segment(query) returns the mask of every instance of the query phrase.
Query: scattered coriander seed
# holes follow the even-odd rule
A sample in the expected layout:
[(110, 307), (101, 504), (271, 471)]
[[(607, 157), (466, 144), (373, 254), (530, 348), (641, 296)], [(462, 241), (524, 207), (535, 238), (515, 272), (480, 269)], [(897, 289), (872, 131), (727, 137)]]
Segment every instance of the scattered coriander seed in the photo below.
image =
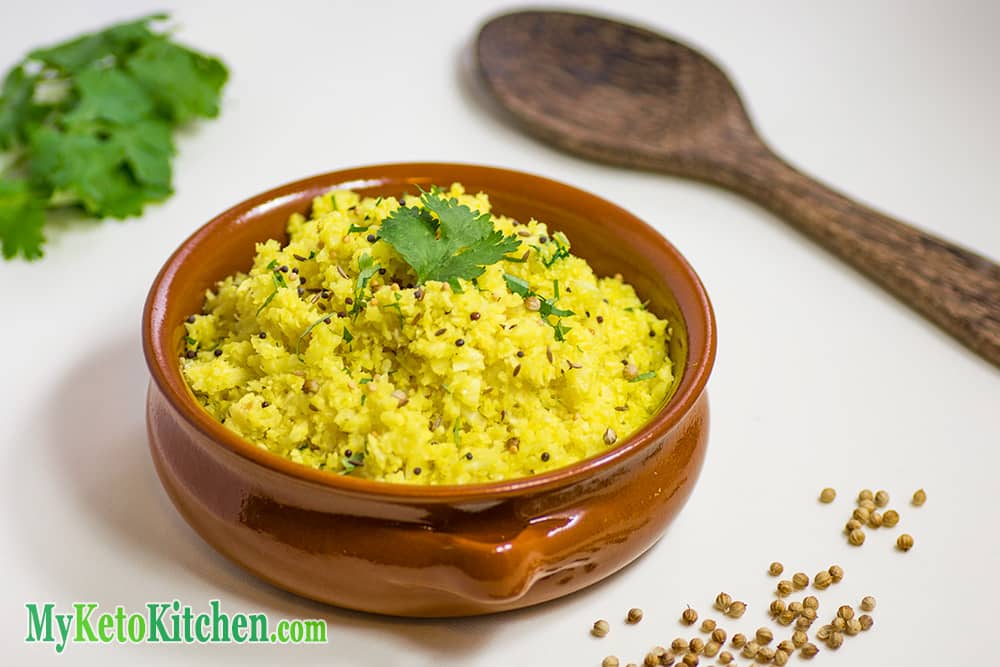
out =
[(922, 506), (926, 501), (926, 492), (921, 488), (914, 492), (911, 502), (915, 506)]
[(867, 523), (870, 515), (870, 512), (866, 509), (862, 507), (858, 507), (852, 512), (852, 517), (863, 524)]
[(867, 614), (863, 614), (857, 618), (859, 623), (862, 631), (867, 631), (872, 627), (874, 622), (872, 617)]
[(854, 636), (861, 632), (862, 628), (860, 621), (856, 618), (852, 618), (847, 621), (846, 628), (846, 634), (850, 636)]
[(721, 611), (726, 612), (728, 611), (732, 603), (732, 599), (730, 595), (724, 592), (720, 592), (716, 597), (715, 602), (715, 608)]
[(792, 636), (792, 643), (795, 648), (799, 648), (805, 645), (808, 641), (808, 637), (807, 633), (801, 630), (796, 630)]
[(794, 601), (788, 604), (788, 610), (797, 615), (801, 614), (804, 610), (804, 606), (802, 602)]
[(831, 565), (828, 571), (831, 576), (833, 583), (839, 583), (843, 579), (844, 575), (844, 570), (838, 565)]
[(532, 295), (524, 299), (524, 303), (527, 310), (534, 312), (539, 311), (541, 306), (541, 300), (536, 296)]
[(705, 619), (701, 625), (701, 632), (708, 634), (712, 632), (716, 627), (716, 621), (709, 619)]
[(610, 626), (608, 622), (604, 619), (600, 619), (594, 623), (590, 634), (600, 638), (606, 636), (610, 630)]
[(873, 500), (874, 496), (873, 492), (868, 489), (864, 489), (859, 492), (857, 500), (860, 502), (866, 500)]
[(771, 576), (780, 576), (783, 572), (784, 568), (782, 563), (775, 561), (770, 564), (768, 571)]
[(874, 496), (874, 500), (875, 504), (879, 507), (885, 507), (888, 503), (890, 498), (888, 492), (884, 490), (878, 490)]
[(776, 589), (776, 594), (781, 597), (789, 596), (793, 590), (793, 585), (791, 581), (787, 580), (782, 580), (778, 582)]
[(733, 635), (731, 641), (731, 645), (735, 648), (739, 649), (746, 645), (747, 641), (746, 636), (741, 633), (737, 633)]
[(793, 586), (797, 589), (802, 589), (809, 585), (809, 576), (802, 572), (798, 572), (793, 575), (792, 580)]
[(860, 546), (864, 543), (865, 539), (865, 535), (864, 531), (859, 528), (852, 531), (849, 535), (849, 543), (854, 546)]
[(814, 619), (807, 616), (801, 616), (796, 619), (796, 628), (806, 630), (810, 628), (812, 624)]
[(683, 664), (689, 667), (696, 667), (699, 663), (699, 659), (697, 655), (693, 653), (686, 653), (682, 660)]
[(853, 608), (849, 605), (843, 605), (838, 608), (837, 612), (837, 616), (844, 619), (845, 621), (849, 621), (853, 618), (855, 613)]
[(810, 659), (814, 657), (819, 651), (818, 647), (814, 643), (808, 642), (802, 646), (800, 650), (800, 654), (803, 658)]
[(619, 667), (620, 662), (618, 658), (614, 656), (608, 656), (603, 659), (602, 663), (602, 667)]
[(725, 630), (717, 627), (711, 634), (711, 639), (720, 645), (724, 644), (727, 638), (727, 634)]
[(761, 627), (756, 630), (755, 637), (756, 641), (761, 645), (766, 645), (773, 641), (773, 634), (771, 630), (765, 627)]
[(738, 601), (734, 601), (730, 606), (727, 615), (733, 618), (738, 618), (742, 617), (746, 610), (747, 606), (744, 602)]
[[(662, 664), (671, 664), (673, 661), (673, 654), (669, 653), (664, 647), (656, 646), (647, 653), (644, 659), (643, 664), (647, 667), (656, 667)], [(669, 663), (664, 661), (667, 655), (669, 655)]]
[(854, 530), (861, 528), (862, 526), (861, 522), (853, 518), (847, 522), (845, 526), (845, 530), (848, 534)]
[(914, 545), (914, 540), (912, 536), (906, 533), (904, 533), (897, 538), (896, 545), (898, 549), (905, 552), (910, 550)]
[(836, 497), (836, 491), (832, 488), (828, 487), (823, 489), (820, 494), (819, 499), (822, 503), (829, 503), (833, 502)]
[(807, 619), (810, 623), (816, 620), (817, 616), (816, 610), (811, 608), (803, 608), (802, 612), (800, 617)]
[(839, 649), (842, 645), (844, 640), (842, 632), (835, 631), (831, 635), (827, 642), (828, 647), (834, 650)]
[(770, 604), (770, 612), (772, 616), (776, 616), (780, 614), (786, 610), (786, 606), (784, 602), (780, 599), (775, 599)]
[(755, 641), (751, 640), (746, 643), (741, 652), (741, 655), (746, 658), (755, 658), (760, 648), (759, 644)]
[(824, 570), (816, 574), (813, 581), (813, 585), (818, 589), (823, 590), (829, 587), (832, 582), (832, 577), (828, 571)]
[(718, 656), (718, 660), (719, 664), (723, 665), (727, 665), (733, 662), (734, 657), (730, 652), (726, 651), (722, 651)]
[(682, 613), (681, 618), (682, 622), (686, 625), (692, 625), (698, 620), (698, 615), (696, 611), (690, 607), (687, 607)]
[(779, 666), (783, 666), (787, 664), (789, 658), (789, 654), (783, 650), (779, 649), (775, 651), (773, 660), (774, 664)]
[(776, 620), (782, 625), (787, 626), (794, 622), (796, 618), (796, 614), (789, 610), (787, 610), (778, 615)]
[(776, 647), (777, 651), (778, 650), (784, 651), (787, 655), (793, 652), (795, 648), (794, 643), (790, 640), (787, 639), (780, 642)]
[(686, 651), (688, 646), (688, 641), (681, 638), (677, 638), (672, 641), (671, 648), (674, 652), (679, 652)]
[(874, 502), (870, 500), (866, 500), (860, 502), (858, 506), (863, 509), (870, 513), (874, 512), (876, 510), (876, 506)]
[(818, 610), (819, 606), (819, 602), (817, 596), (810, 595), (803, 598), (802, 603), (804, 608), (810, 608), (808, 609)]
[(831, 624), (833, 631), (838, 632), (842, 632), (846, 627), (846, 620), (838, 616), (834, 618)]
[(860, 608), (864, 611), (869, 612), (874, 610), (876, 606), (876, 601), (874, 597), (870, 596), (865, 596), (860, 603)]
[(705, 644), (704, 640), (698, 637), (694, 637), (689, 640), (688, 649), (690, 653), (699, 654), (703, 651)]
[(756, 658), (759, 663), (765, 664), (772, 661), (775, 653), (775, 649), (766, 646), (762, 646), (758, 651)]
[(899, 520), (899, 513), (895, 510), (887, 510), (882, 517), (882, 526), (890, 528), (898, 524)]
[(816, 633), (816, 638), (821, 641), (827, 641), (834, 631), (834, 627), (830, 624), (826, 624), (821, 627)]
[(643, 616), (643, 611), (638, 608), (632, 608), (628, 610), (626, 618), (626, 622), (630, 624), (637, 624), (642, 620)]
[(617, 435), (615, 431), (609, 427), (604, 431), (603, 438), (604, 442), (608, 445), (614, 444), (617, 440)]

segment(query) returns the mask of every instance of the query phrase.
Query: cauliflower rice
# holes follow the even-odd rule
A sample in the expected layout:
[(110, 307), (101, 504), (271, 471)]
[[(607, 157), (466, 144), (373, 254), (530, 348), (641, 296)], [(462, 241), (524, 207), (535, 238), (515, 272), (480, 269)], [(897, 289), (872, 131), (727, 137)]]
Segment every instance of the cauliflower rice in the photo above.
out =
[[(460, 294), (442, 281), (415, 285), (415, 272), (390, 245), (377, 238), (381, 222), (402, 203), (394, 198), (363, 198), (343, 189), (315, 198), (310, 218), (293, 214), (288, 223), (289, 242), (285, 246), (273, 239), (259, 244), (249, 272), (232, 275), (207, 292), (203, 313), (187, 318), (182, 373), (199, 403), (233, 432), (275, 454), (320, 470), (395, 483), (466, 484), (530, 476), (597, 455), (625, 439), (659, 410), (674, 382), (668, 350), (670, 324), (646, 310), (633, 289), (618, 276), (598, 278), (585, 260), (572, 255), (552, 259), (568, 242), (562, 234), (551, 235), (544, 223), (492, 215), (495, 229), (516, 234), (522, 246), (509, 257), (527, 257), (523, 262), (500, 260), (474, 281), (462, 281)], [(557, 296), (558, 307), (575, 313), (562, 319), (565, 340), (556, 340), (553, 316), (547, 324), (527, 299), (510, 291), (504, 273), (525, 280), (542, 299)], [(366, 286), (367, 307), (354, 303), (360, 263), (366, 253), (382, 267)], [(456, 183), (445, 194), (480, 212), (491, 211), (486, 194), (469, 195)], [(405, 196), (405, 205), (420, 206), (419, 197)]]

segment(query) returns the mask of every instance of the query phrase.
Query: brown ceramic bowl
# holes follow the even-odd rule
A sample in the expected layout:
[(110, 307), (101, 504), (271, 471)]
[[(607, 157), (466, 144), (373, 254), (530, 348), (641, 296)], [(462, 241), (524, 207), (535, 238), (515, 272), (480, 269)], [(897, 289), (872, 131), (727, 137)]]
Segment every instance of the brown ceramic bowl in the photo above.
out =
[[(495, 168), (454, 164), (392, 164), (339, 171), (288, 184), (242, 202), (205, 224), (172, 255), (152, 285), (142, 319), (144, 351), (152, 375), (147, 404), (148, 437), (154, 465), (168, 494), (189, 524), (220, 552), (268, 582), (306, 597), (348, 608), (395, 615), (427, 617), (484, 614), (536, 604), (574, 592), (612, 574), (649, 549), (688, 498), (703, 461), (709, 424), (705, 387), (715, 357), (716, 333), (710, 302), (696, 274), (673, 246), (634, 215), (596, 196), (542, 177)], [(533, 216), (568, 234), (574, 250), (603, 275), (621, 272), (656, 314), (670, 318), (675, 334), (671, 345), (679, 376), (671, 398), (651, 421), (628, 440), (601, 455), (534, 477), (487, 484), (430, 487), (385, 483), (336, 475), (298, 465), (239, 438), (203, 411), (186, 385), (178, 368), (184, 317), (202, 308), (205, 290), (227, 275), (250, 267), (256, 241), (285, 237), (286, 221), (292, 212), (307, 213), (313, 197), (335, 187), (348, 187), (367, 195), (387, 195), (461, 181), (469, 191), (487, 191), (497, 211), (523, 220)]]

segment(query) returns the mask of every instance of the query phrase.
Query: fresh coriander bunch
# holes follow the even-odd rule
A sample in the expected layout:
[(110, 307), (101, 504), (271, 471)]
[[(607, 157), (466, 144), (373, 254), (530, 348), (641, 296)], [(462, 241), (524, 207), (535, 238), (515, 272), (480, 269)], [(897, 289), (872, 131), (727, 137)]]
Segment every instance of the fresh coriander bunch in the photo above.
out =
[(0, 164), (7, 164), (0, 174), (0, 249), (7, 260), (18, 255), (30, 260), (41, 258), (47, 209), (75, 205), (94, 218), (140, 216), (145, 204), (164, 200), (172, 193), (173, 129), (198, 117), (218, 116), (221, 91), (229, 75), (226, 66), (219, 60), (176, 44), (161, 26), (167, 15), (158, 14), (114, 26), (47, 48), (35, 50), (6, 74), (0, 95)]

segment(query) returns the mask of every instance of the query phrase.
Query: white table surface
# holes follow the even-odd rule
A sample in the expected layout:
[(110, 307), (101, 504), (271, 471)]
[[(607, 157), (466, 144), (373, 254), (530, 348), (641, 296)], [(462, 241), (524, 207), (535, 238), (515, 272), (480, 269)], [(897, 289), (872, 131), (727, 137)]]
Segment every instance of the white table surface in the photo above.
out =
[[(751, 610), (729, 633), (760, 626), (774, 581), (764, 573), (771, 559), (811, 574), (837, 561), (848, 573), (843, 583), (821, 595), (824, 611), (869, 593), (879, 598), (875, 629), (814, 660), (816, 665), (994, 664), (999, 551), (996, 471), (1000, 465), (1000, 373), (769, 214), (732, 194), (692, 182), (591, 164), (528, 139), (494, 115), (464, 77), (469, 42), (482, 20), (514, 4), (501, 2), (81, 2), (34, 0), (5, 4), (0, 22), (0, 65), (5, 69), (30, 48), (167, 5), (175, 13), (181, 40), (221, 55), (233, 70), (220, 119), (185, 130), (179, 138), (174, 198), (127, 223), (76, 221), (52, 230), (43, 262), (0, 262), (2, 381), (0, 456), (0, 664), (35, 664), (598, 665), (606, 653), (637, 661), (648, 647), (683, 633), (676, 619), (686, 604), (706, 612), (720, 589), (750, 602)], [(265, 585), (218, 556), (180, 519), (157, 482), (146, 448), (143, 409), (147, 376), (139, 341), (140, 310), (150, 282), (170, 251), (211, 216), (248, 195), (306, 175), (360, 164), (421, 160), (479, 162), (536, 172), (592, 191), (636, 212), (674, 242), (697, 268), (714, 301), (720, 335), (718, 361), (711, 381), (712, 435), (705, 470), (686, 509), (649, 554), (606, 582), (556, 603), (488, 618), (434, 621), (395, 620), (323, 607)], [(682, 37), (717, 58), (735, 78), (763, 135), (794, 163), (862, 200), (996, 259), (1000, 257), (997, 185), (1000, 172), (998, 4), (894, 1), (675, 3), (634, 0), (615, 4), (617, 13)], [(264, 611), (276, 618), (325, 618), (330, 642), (321, 646), (72, 645), (58, 658), (50, 646), (22, 643), (28, 627), (24, 603), (91, 601), (139, 610), (146, 601), (177, 599), (200, 609), (218, 597), (227, 611)], [(903, 513), (900, 529), (871, 532), (863, 549), (849, 548), (840, 532), (855, 492), (863, 487), (888, 488)], [(602, 641), (587, 636), (588, 627), (599, 616), (612, 619), (613, 633)], [(645, 622), (628, 628), (618, 620), (631, 605), (645, 608)], [(892, 549), (901, 529), (914, 534), (917, 546), (905, 555)], [(841, 491), (833, 508), (813, 500), (827, 484)], [(926, 506), (916, 511), (905, 500), (920, 485), (929, 492)], [(608, 5), (580, 0), (577, 7)]]

